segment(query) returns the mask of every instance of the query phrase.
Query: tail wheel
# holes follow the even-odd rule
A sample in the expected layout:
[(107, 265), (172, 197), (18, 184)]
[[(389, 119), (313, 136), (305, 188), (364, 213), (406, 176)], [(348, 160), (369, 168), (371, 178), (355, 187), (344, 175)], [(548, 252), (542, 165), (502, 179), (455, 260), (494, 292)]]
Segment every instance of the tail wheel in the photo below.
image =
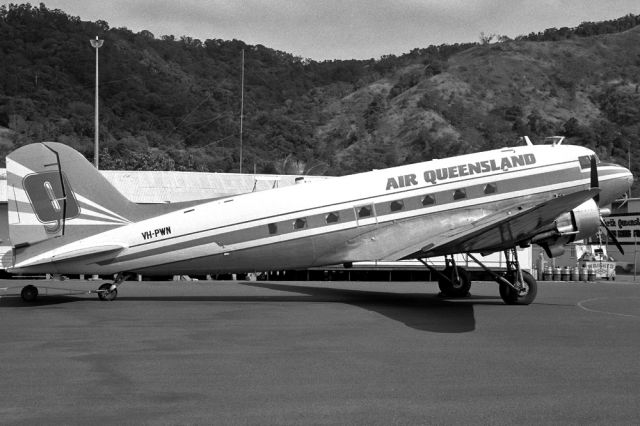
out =
[[(537, 282), (529, 272), (522, 271), (523, 284), (522, 284), (523, 288), (519, 291), (504, 283), (500, 283), (499, 288), (500, 295), (505, 303), (509, 305), (529, 305), (535, 300), (537, 293)], [(514, 283), (516, 280), (516, 274), (512, 273), (505, 277), (508, 281)]]
[(99, 287), (98, 292), (98, 296), (100, 300), (107, 301), (113, 301), (117, 296), (117, 288), (113, 289), (111, 289), (112, 285), (111, 283), (104, 283)]
[(21, 294), (23, 301), (28, 302), (34, 302), (36, 299), (38, 295), (38, 288), (32, 285), (27, 285), (22, 289)]
[(439, 278), (438, 283), (439, 288), (443, 295), (450, 297), (464, 297), (468, 295), (471, 283), (468, 273), (464, 268), (457, 267), (457, 275), (454, 270), (454, 267), (449, 266), (441, 273), (449, 279)]

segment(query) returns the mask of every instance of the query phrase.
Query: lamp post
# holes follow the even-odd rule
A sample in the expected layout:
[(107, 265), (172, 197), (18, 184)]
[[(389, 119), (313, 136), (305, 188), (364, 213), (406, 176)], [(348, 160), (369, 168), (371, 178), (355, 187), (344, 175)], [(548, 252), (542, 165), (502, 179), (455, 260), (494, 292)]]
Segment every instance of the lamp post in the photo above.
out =
[(99, 146), (99, 124), (98, 113), (99, 109), (98, 94), (98, 84), (99, 86), (98, 73), (99, 70), (98, 65), (98, 50), (103, 44), (105, 40), (100, 40), (97, 35), (95, 39), (89, 40), (96, 53), (95, 56), (95, 118), (94, 149), (94, 165), (98, 170), (99, 162), (98, 158)]
[(243, 164), (243, 126), (244, 104), (244, 64), (245, 58), (244, 49), (242, 49), (242, 56), (241, 79), (241, 101), (240, 124), (240, 136), (239, 169), (239, 173), (242, 174)]

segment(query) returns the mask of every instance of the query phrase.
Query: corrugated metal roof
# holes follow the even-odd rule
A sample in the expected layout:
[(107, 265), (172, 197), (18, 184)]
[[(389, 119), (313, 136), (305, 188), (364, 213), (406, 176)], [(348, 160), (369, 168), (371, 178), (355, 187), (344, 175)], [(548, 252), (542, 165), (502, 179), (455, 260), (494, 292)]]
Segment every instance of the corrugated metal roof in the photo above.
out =
[[(124, 196), (137, 203), (158, 203), (188, 201), (202, 199), (217, 198), (255, 191), (261, 191), (294, 184), (302, 176), (292, 175), (265, 175), (166, 171), (119, 171), (105, 170), (101, 172)], [(7, 202), (7, 192), (6, 169), (0, 169), (0, 202)], [(320, 180), (328, 177), (304, 176), (305, 181)]]

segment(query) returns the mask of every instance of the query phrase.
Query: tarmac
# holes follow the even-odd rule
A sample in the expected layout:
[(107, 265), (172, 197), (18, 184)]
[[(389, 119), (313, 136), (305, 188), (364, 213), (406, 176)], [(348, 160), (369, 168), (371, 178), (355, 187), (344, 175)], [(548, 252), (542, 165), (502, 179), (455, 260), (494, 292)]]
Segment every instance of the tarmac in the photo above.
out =
[[(179, 282), (127, 282), (121, 286), (116, 301), (99, 301), (95, 294), (64, 295), (64, 288), (85, 291), (97, 288), (97, 281), (0, 281), (0, 424), (23, 425), (46, 424), (354, 424), (358, 425), (429, 424), (640, 424), (640, 282), (613, 282), (567, 283), (540, 282), (536, 301), (530, 306), (507, 306), (500, 300), (496, 283), (474, 283), (468, 298), (446, 299), (438, 297), (435, 283), (403, 282), (251, 282), (247, 281)], [(19, 299), (20, 288), (29, 282), (39, 286), (41, 295), (33, 305)]]

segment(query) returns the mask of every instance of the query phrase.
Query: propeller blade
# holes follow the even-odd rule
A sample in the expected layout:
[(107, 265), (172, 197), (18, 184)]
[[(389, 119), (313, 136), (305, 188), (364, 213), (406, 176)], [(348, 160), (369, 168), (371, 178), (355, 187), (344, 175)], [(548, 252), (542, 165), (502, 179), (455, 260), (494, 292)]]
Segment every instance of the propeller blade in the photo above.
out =
[[(597, 163), (595, 155), (594, 155), (590, 157), (591, 169), (591, 188), (599, 188), (599, 180), (598, 176)], [(595, 202), (599, 205), (599, 194), (596, 194), (593, 198)]]
[(605, 229), (606, 230), (609, 237), (614, 243), (620, 252), (620, 253), (624, 255), (624, 251), (621, 245), (614, 234), (612, 232), (608, 227), (605, 222), (603, 218), (602, 217), (600, 218), (601, 224)]

